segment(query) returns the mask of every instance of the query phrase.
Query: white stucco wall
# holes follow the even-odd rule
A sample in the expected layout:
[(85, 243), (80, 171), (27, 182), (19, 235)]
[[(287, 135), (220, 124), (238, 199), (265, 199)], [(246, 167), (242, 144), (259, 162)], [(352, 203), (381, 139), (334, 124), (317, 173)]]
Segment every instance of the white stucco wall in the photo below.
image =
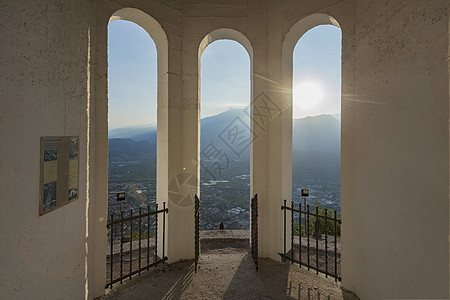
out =
[[(446, 138), (448, 131), (448, 95), (446, 63), (448, 43), (445, 37), (448, 31), (448, 2), (398, 2), (383, 5), (377, 2), (358, 3), (356, 7), (345, 7), (345, 3), (316, 11), (335, 17), (343, 31), (342, 72), (342, 180), (343, 251), (342, 266), (343, 286), (354, 291), (364, 299), (402, 298), (447, 298), (448, 288), (447, 228), (442, 225), (448, 223), (448, 148)], [(316, 18), (300, 18), (305, 25), (316, 26)], [(302, 33), (297, 24), (288, 30), (285, 41), (290, 38), (291, 31)], [(290, 70), (288, 65), (283, 75), (288, 83)], [(290, 17), (285, 17), (287, 25), (291, 22)], [(301, 16), (305, 12), (299, 9), (297, 14)], [(433, 251), (428, 250), (431, 244)]]
[[(252, 145), (251, 179), (252, 193), (258, 193), (260, 201), (260, 255), (277, 259), (282, 247), (282, 200), (291, 198), (291, 71), (286, 63), (283, 45), (296, 23), (313, 14), (331, 15), (342, 29), (342, 213), (343, 221), (342, 254), (343, 286), (354, 291), (363, 299), (400, 298), (447, 298), (449, 289), (449, 116), (449, 3), (444, 0), (382, 1), (369, 0), (317, 1), (233, 0), (137, 1), (125, 0), (95, 1), (45, 1), (26, 3), (15, 1), (0, 4), (4, 16), (0, 21), (0, 64), (3, 70), (0, 86), (0, 188), (1, 198), (0, 223), (0, 297), (7, 299), (27, 298), (40, 299), (91, 299), (102, 294), (104, 288), (107, 192), (107, 25), (114, 12), (127, 7), (137, 8), (154, 19), (167, 36), (167, 70), (159, 74), (158, 102), (158, 202), (168, 202), (167, 254), (171, 261), (193, 257), (193, 206), (181, 207), (169, 202), (168, 187), (170, 180), (182, 171), (198, 176), (199, 168), (193, 161), (199, 154), (198, 50), (201, 42), (208, 33), (221, 28), (233, 29), (246, 38), (252, 49), (252, 68), (253, 100), (263, 92), (283, 110), (262, 128), (252, 123), (258, 138)], [(80, 135), (80, 199), (43, 216), (38, 216), (39, 194), (39, 137), (48, 135)]]
[[(85, 292), (86, 226), (87, 162), (87, 72), (88, 26), (93, 5), (88, 1), (34, 1), (25, 3), (21, 1), (5, 1), (0, 4), (2, 15), (0, 37), (0, 62), (1, 66), (0, 97), (0, 190), (1, 197), (0, 222), (0, 299), (83, 299)], [(80, 136), (79, 200), (39, 217), (40, 136)]]
[[(346, 114), (342, 113), (344, 129), (342, 135), (343, 169), (348, 161), (352, 161), (352, 168), (342, 180), (344, 231), (347, 236), (346, 218), (351, 218), (353, 223), (348, 230), (352, 237), (348, 239), (353, 248), (352, 253), (343, 253), (343, 281), (351, 288), (368, 299), (395, 298), (448, 298), (448, 227), (448, 189), (448, 119), (449, 109), (447, 77), (448, 23), (448, 1), (393, 1), (380, 5), (378, 1), (358, 1), (356, 6), (355, 79), (354, 93), (344, 98), (343, 107), (352, 114), (353, 124), (345, 123)], [(347, 182), (352, 195), (350, 203), (346, 203)]]

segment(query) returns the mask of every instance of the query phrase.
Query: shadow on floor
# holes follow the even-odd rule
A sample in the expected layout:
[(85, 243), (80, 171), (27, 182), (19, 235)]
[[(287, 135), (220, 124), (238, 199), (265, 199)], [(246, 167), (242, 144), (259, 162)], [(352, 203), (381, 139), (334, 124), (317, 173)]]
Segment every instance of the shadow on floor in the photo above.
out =
[(194, 299), (199, 300), (222, 299), (299, 299), (310, 300), (315, 299), (332, 300), (354, 300), (359, 299), (351, 294), (343, 293), (339, 285), (332, 280), (323, 277), (298, 266), (269, 259), (259, 259), (259, 272), (256, 271), (252, 258), (248, 253), (236, 252), (231, 248), (208, 252), (200, 256), (198, 272), (194, 274), (194, 264), (192, 260), (182, 261), (147, 272), (113, 289), (109, 294), (102, 298), (106, 300), (117, 299)]
[[(319, 283), (313, 282), (312, 285), (310, 276), (317, 276), (314, 274), (309, 274), (303, 270), (296, 270), (293, 272), (292, 268), (299, 268), (289, 263), (281, 263), (268, 259), (260, 259), (258, 272), (256, 272), (251, 256), (247, 254), (242, 260), (222, 299), (262, 299), (266, 298), (273, 299), (336, 299), (335, 295), (328, 294), (324, 289), (319, 287)], [(319, 277), (318, 280), (324, 280)]]
[(115, 286), (109, 293), (100, 299), (169, 299), (180, 299), (183, 293), (193, 280), (194, 272), (194, 264), (193, 260), (189, 260), (185, 261), (181, 261), (174, 264), (159, 267), (132, 278), (132, 280), (124, 281), (124, 284)]

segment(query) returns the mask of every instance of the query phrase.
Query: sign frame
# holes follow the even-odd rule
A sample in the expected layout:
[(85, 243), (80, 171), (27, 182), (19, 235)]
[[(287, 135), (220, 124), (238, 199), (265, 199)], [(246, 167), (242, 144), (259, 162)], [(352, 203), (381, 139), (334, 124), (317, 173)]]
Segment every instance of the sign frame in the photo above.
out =
[(39, 205), (39, 216), (46, 214), (79, 199), (79, 183), (80, 145), (79, 136), (41, 136), (40, 141), (40, 174)]
[(301, 190), (301, 197), (309, 197), (309, 189), (303, 188)]

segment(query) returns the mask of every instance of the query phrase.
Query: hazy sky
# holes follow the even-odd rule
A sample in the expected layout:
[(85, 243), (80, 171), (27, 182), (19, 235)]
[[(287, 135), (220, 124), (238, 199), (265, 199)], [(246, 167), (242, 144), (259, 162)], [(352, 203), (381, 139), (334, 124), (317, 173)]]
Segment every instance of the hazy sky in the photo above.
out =
[(154, 43), (146, 31), (134, 23), (126, 21), (119, 20), (108, 23), (108, 88), (109, 106), (109, 129), (117, 128), (135, 125), (155, 124), (156, 120), (156, 95), (157, 79), (156, 48)]
[[(157, 84), (156, 69), (156, 50), (154, 42), (142, 28), (131, 22), (117, 20), (109, 23), (108, 49), (109, 129), (136, 125), (155, 124), (156, 120), (156, 88)], [(341, 30), (333, 26), (325, 25), (313, 28), (300, 39), (294, 51), (294, 118), (327, 113), (332, 114), (340, 112)], [(206, 48), (201, 59), (201, 117), (218, 114), (230, 107), (246, 106), (249, 104), (250, 90), (250, 60), (246, 51), (238, 42), (221, 40), (213, 43)]]
[[(335, 26), (329, 25), (324, 25), (316, 27), (304, 34), (297, 44), (294, 50), (293, 86), (294, 108), (294, 118), (299, 118), (311, 115), (340, 113), (341, 75), (341, 30)], [(321, 96), (311, 95), (307, 92), (314, 92), (315, 87), (319, 87)]]

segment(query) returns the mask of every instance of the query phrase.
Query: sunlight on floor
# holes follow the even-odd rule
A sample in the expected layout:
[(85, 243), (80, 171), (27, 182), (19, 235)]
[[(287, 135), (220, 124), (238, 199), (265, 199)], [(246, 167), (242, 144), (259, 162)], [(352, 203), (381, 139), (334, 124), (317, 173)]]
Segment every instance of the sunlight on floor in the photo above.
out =
[(222, 249), (217, 251), (204, 254), (200, 257), (198, 273), (194, 274), (194, 265), (192, 260), (175, 263), (146, 273), (114, 288), (104, 299), (231, 299), (258, 299), (263, 298), (280, 299), (359, 299), (349, 295), (344, 296), (339, 284), (298, 266), (287, 263), (282, 263), (268, 259), (260, 259), (260, 269), (257, 273), (248, 253), (239, 253)]

